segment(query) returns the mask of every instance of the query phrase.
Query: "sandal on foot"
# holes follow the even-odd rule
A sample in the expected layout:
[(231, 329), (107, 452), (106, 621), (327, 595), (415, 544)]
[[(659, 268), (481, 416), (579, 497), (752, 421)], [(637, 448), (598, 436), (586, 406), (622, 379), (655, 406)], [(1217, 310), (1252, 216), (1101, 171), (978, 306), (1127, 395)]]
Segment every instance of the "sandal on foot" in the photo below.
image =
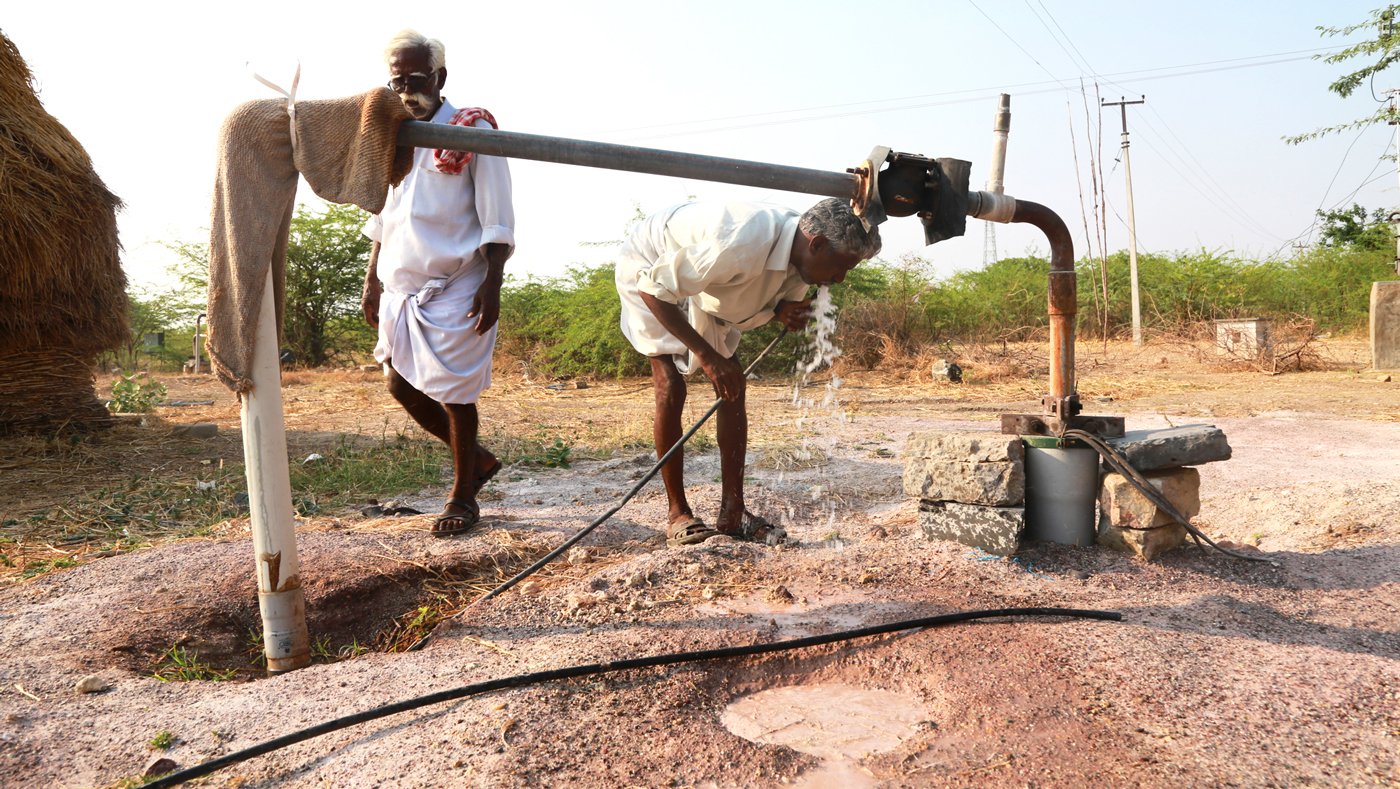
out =
[(739, 530), (733, 532), (721, 531), (719, 533), (738, 540), (773, 545), (781, 544), (787, 541), (787, 534), (785, 530), (762, 517), (745, 510)]
[(503, 464), (498, 458), (494, 466), (477, 476), (474, 481), (474, 492), (479, 493), (485, 486), (503, 467)]
[(693, 516), (686, 520), (678, 520), (668, 525), (666, 532), (667, 536), (667, 545), (671, 547), (701, 543), (718, 533), (715, 529), (706, 525), (701, 519)]
[(435, 537), (446, 537), (462, 534), (476, 527), (480, 522), (479, 506), (474, 502), (468, 502), (456, 499), (447, 501), (447, 507), (455, 506), (466, 510), (465, 512), (453, 513), (445, 511), (434, 520), (429, 533)]

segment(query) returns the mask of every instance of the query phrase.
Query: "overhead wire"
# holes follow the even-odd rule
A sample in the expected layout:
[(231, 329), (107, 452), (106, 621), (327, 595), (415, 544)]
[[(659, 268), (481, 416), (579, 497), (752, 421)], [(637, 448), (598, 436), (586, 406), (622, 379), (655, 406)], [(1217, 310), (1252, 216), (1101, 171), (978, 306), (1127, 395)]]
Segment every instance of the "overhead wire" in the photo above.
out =
[[(1320, 200), (1312, 222), (1302, 231), (1291, 238), (1286, 240), (1270, 258), (1277, 258), (1285, 248), (1299, 239), (1306, 237), (1311, 241), (1311, 234), (1318, 224), (1316, 212), (1321, 212), (1334, 185), (1352, 151), (1361, 138), (1375, 123), (1374, 119), (1361, 127), (1344, 153), (1340, 162)], [(1390, 148), (1391, 141), (1387, 140), (1386, 151)], [(1352, 192), (1353, 196), (1361, 187)]]

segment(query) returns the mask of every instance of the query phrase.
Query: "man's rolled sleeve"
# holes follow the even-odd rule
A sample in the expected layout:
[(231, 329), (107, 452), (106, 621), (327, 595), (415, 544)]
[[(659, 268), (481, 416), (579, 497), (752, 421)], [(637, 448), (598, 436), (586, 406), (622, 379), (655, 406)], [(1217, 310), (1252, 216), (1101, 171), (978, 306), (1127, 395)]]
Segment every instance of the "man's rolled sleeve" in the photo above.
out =
[(383, 228), (383, 222), (379, 214), (372, 214), (363, 226), (361, 231), (364, 236), (375, 242), (382, 242)]
[[(506, 158), (479, 154), (472, 157), (471, 170), (475, 185), (477, 217), (482, 228), (480, 247), (483, 251), (488, 244), (505, 244), (513, 251), (515, 246), (514, 232), (515, 218), (513, 208), (512, 183)], [(483, 128), (491, 128), (489, 122), (479, 118), (474, 125)]]

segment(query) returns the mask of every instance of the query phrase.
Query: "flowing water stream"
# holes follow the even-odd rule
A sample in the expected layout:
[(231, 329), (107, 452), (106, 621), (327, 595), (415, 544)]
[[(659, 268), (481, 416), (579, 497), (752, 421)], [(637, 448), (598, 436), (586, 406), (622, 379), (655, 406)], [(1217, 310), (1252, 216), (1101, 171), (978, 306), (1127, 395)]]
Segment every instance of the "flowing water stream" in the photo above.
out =
[[(807, 392), (813, 375), (824, 368), (829, 370), (842, 351), (831, 341), (836, 327), (836, 307), (832, 302), (829, 287), (819, 287), (812, 304), (812, 320), (807, 331), (810, 341), (811, 359), (798, 364), (800, 375), (793, 388), (792, 405), (799, 410), (795, 423), (803, 438), (795, 458), (801, 463), (822, 467), (821, 480), (809, 488), (808, 493), (812, 501), (820, 504), (826, 515), (824, 543), (839, 549), (844, 545), (836, 528), (836, 503), (831, 494), (831, 479), (829, 463), (837, 444), (837, 429), (848, 421), (839, 399), (840, 377), (832, 373), (819, 396)], [(787, 514), (790, 521), (792, 516), (791, 507)]]

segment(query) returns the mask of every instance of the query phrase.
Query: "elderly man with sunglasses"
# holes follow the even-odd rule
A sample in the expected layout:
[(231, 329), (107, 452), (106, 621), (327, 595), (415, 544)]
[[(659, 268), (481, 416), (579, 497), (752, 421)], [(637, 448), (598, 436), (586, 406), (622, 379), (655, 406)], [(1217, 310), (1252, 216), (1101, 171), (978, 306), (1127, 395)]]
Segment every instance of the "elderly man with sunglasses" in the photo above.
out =
[[(503, 268), (514, 247), (514, 219), (510, 176), (505, 158), (421, 148), (415, 152), (413, 167), (401, 183), (391, 189), (383, 211), (369, 220), (363, 231), (373, 242), (362, 302), (365, 319), (379, 330), (375, 358), (384, 365), (390, 393), (424, 430), (449, 445), (455, 475), (446, 505), (431, 529), (435, 536), (457, 535), (473, 528), (480, 520), (477, 492), (501, 467), (500, 461), (478, 443), (477, 399), (490, 383)], [(391, 39), (385, 51), (391, 87), (415, 120), (489, 127), (497, 125), (489, 112), (479, 108), (456, 109), (441, 94), (447, 75), (443, 44), (406, 29)]]

